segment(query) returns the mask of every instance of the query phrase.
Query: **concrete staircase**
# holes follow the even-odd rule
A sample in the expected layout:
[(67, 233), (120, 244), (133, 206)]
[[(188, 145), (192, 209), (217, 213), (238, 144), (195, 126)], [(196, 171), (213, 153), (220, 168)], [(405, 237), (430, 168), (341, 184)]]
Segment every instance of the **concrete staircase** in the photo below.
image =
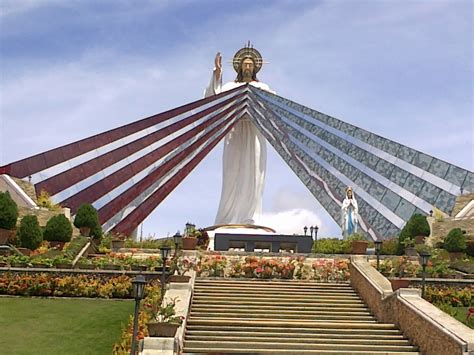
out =
[(385, 324), (377, 322), (370, 311), (349, 284), (336, 284), (295, 281), (234, 280), (230, 279), (196, 279), (190, 315), (187, 322), (184, 343), (184, 353), (242, 353), (303, 354), (307, 353), (332, 354), (417, 354), (419, 350), (408, 341), (394, 324)]

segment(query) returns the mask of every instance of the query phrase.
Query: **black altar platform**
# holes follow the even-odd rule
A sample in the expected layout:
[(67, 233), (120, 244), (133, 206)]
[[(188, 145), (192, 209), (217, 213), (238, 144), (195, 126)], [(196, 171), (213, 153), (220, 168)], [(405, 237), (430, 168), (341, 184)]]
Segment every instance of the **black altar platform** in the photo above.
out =
[(245, 250), (246, 252), (265, 251), (276, 253), (283, 251), (292, 251), (296, 253), (311, 253), (313, 242), (312, 236), (296, 235), (270, 234), (250, 234), (228, 233), (216, 233), (214, 237), (214, 250), (219, 251), (227, 251), (230, 249)]

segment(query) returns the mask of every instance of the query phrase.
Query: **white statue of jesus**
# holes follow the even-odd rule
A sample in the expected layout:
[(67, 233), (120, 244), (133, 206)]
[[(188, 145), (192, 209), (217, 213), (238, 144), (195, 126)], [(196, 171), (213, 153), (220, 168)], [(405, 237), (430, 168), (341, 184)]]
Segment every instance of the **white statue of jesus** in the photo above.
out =
[[(223, 180), (221, 198), (215, 224), (254, 224), (256, 219), (261, 213), (264, 182), (266, 165), (266, 141), (264, 137), (258, 130), (248, 117), (244, 116), (240, 119), (226, 136), (224, 141), (223, 162)], [(214, 95), (248, 83), (263, 90), (270, 91), (268, 85), (258, 82), (256, 75), (261, 68), (263, 62), (260, 53), (249, 45), (239, 50), (234, 56), (233, 65), (238, 74), (237, 79), (222, 86), (222, 58), (219, 52), (215, 58), (215, 66), (210, 83), (205, 92), (205, 97)]]

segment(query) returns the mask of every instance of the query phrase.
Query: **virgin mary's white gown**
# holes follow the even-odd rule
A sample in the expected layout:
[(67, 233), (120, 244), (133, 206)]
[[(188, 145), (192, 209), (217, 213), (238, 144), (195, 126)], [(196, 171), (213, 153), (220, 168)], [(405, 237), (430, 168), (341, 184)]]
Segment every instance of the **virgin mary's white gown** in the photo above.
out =
[[(251, 121), (249, 117), (244, 116), (240, 119), (226, 136), (224, 140), (223, 161), (223, 179), (221, 197), (215, 224), (253, 224), (261, 213), (262, 205), (262, 197), (264, 185), (266, 165), (266, 140)], [(217, 80), (214, 71), (210, 83), (205, 92), (205, 98), (231, 89), (246, 83), (229, 82), (222, 86), (221, 81)], [(272, 92), (266, 84), (254, 81), (249, 84), (264, 90)]]

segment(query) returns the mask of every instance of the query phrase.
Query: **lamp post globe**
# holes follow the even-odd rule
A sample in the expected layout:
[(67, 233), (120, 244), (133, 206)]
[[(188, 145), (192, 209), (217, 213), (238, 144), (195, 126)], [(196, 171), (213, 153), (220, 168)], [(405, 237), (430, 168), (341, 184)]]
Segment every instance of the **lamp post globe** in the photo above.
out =
[(147, 283), (144, 276), (143, 275), (139, 275), (132, 279), (132, 286), (133, 292), (132, 290), (133, 297), (134, 299), (139, 300), (143, 299), (145, 295), (145, 286)]
[(173, 240), (175, 245), (175, 250), (177, 251), (179, 247), (179, 245), (182, 239), (182, 236), (178, 230), (177, 233), (173, 236)]

